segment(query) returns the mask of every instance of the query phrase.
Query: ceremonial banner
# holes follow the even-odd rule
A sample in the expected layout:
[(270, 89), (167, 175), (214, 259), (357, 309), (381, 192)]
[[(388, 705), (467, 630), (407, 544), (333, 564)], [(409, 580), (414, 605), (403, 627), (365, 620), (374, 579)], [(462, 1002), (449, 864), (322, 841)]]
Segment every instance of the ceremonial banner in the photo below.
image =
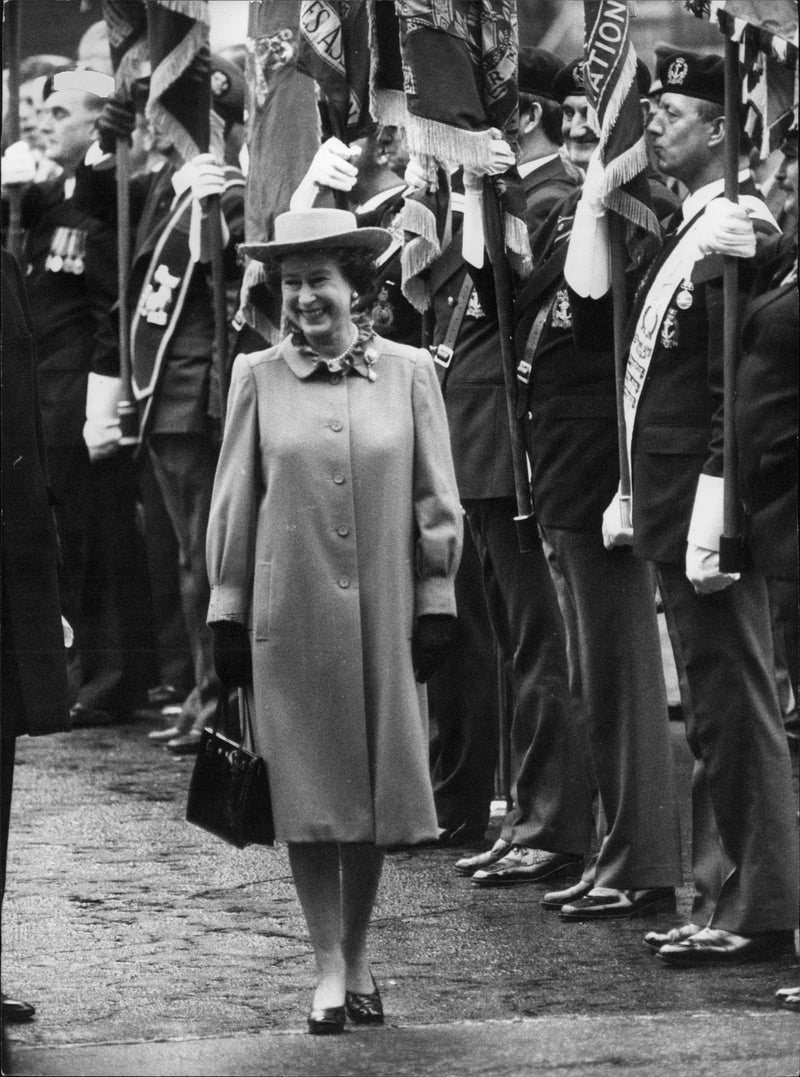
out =
[(179, 153), (186, 160), (209, 150), (211, 97), (208, 0), (147, 0), (148, 36), (152, 71), (146, 117), (158, 128), (167, 133)]
[(365, 0), (301, 0), (299, 18), (300, 37), (297, 67), (316, 81), (327, 110), (330, 133), (346, 142), (364, 133), (369, 124), (368, 105), (370, 78), (370, 64), (368, 18)]
[(605, 174), (604, 204), (629, 222), (629, 243), (638, 228), (660, 238), (659, 223), (653, 208), (645, 172), (648, 160), (636, 75), (636, 58), (629, 32), (629, 12), (626, 0), (584, 0), (585, 22), (585, 61), (583, 74), (588, 103), (595, 113), (599, 135), (599, 151)]
[[(518, 120), (517, 64), (518, 45), (516, 0), (400, 0), (398, 5), (408, 118), (406, 132), (410, 152), (468, 166), (487, 165), (494, 128), (516, 151)], [(503, 238), (507, 257), (519, 275), (527, 275), (531, 267), (530, 247), (525, 217), (525, 195), (516, 167), (493, 180), (503, 211)]]
[(686, 8), (699, 17), (709, 19), (718, 18), (721, 13), (733, 19), (739, 19), (771, 36), (778, 37), (798, 47), (798, 7), (797, 0), (686, 0)]
[(128, 96), (133, 82), (150, 74), (150, 61), (147, 30), (147, 9), (145, 0), (103, 0), (102, 13), (107, 26), (111, 59), (115, 77), (117, 90)]

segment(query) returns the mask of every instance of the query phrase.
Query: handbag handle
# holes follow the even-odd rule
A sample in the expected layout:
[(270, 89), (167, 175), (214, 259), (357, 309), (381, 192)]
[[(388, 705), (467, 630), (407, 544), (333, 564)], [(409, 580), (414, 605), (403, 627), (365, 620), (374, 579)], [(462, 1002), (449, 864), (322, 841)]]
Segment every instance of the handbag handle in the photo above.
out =
[[(250, 747), (254, 751), (255, 745), (252, 722), (252, 716), (246, 689), (240, 687), (238, 691), (239, 727), (239, 748), (245, 748), (245, 741), (249, 740)], [(229, 727), (229, 694), (223, 685), (220, 685), (216, 710), (209, 730), (213, 733), (219, 733), (219, 725), (223, 725), (227, 734)]]

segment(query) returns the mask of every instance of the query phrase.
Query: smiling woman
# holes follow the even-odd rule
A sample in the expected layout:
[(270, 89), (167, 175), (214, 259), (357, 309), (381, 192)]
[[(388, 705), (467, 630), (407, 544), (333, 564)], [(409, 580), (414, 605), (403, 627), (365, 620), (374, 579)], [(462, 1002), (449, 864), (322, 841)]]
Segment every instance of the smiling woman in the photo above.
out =
[(367, 318), (354, 312), (354, 296), (374, 282), (373, 260), (390, 244), (390, 234), (381, 228), (357, 228), (355, 215), (342, 210), (310, 209), (278, 216), (274, 242), (244, 245), (245, 254), (266, 263), (273, 289), (279, 286), (291, 333), (278, 347), (236, 359), (214, 491), (208, 533), (208, 567), (212, 590), (208, 621), (215, 633), (215, 663), (222, 683), (246, 685), (254, 697), (255, 749), (267, 762), (277, 839), (288, 842), (292, 871), (316, 958), (317, 985), (307, 1026), (313, 1034), (342, 1032), (346, 1016), (358, 1023), (380, 1024), (384, 1016), (366, 952), (367, 931), (387, 846), (434, 841), (438, 832), (428, 768), (427, 708), (422, 684), (445, 655), (456, 619), (453, 583), (461, 547), (461, 517), (443, 403), (430, 354), (380, 338)]

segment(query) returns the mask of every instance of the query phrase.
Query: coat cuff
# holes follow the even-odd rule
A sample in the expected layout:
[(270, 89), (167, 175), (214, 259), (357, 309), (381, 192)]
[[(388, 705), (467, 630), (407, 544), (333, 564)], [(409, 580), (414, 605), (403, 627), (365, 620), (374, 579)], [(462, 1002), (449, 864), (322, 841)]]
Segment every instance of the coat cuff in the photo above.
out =
[(250, 603), (242, 588), (212, 585), (207, 620), (208, 624), (221, 621), (235, 621), (243, 625), (247, 624), (247, 610)]
[(718, 551), (720, 538), (724, 525), (724, 479), (719, 477), (703, 474), (699, 476), (687, 541), (706, 550)]
[(416, 589), (415, 617), (430, 614), (438, 614), (457, 615), (453, 581), (447, 577), (438, 579), (429, 579), (422, 583), (418, 583)]

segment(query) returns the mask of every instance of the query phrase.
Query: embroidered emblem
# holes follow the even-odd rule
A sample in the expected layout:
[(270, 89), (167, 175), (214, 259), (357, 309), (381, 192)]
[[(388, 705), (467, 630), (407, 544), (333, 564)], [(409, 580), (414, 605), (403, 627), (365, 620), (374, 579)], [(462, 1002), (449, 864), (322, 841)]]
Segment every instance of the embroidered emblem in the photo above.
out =
[(166, 326), (168, 318), (168, 311), (173, 302), (174, 292), (180, 282), (180, 277), (170, 274), (166, 265), (161, 264), (153, 275), (153, 281), (160, 286), (156, 289), (152, 283), (148, 285), (143, 294), (140, 305), (140, 312), (149, 323), (161, 326)]
[(476, 319), (485, 317), (485, 312), (480, 303), (476, 290), (473, 288), (471, 292), (466, 311), (464, 316), (471, 318)]
[(554, 303), (551, 320), (551, 328), (566, 329), (571, 328), (573, 323), (571, 307), (567, 290), (562, 288), (557, 291)]
[(679, 343), (679, 334), (676, 308), (670, 307), (667, 312), (662, 325), (660, 338), (662, 346), (666, 349), (674, 349), (678, 347)]
[(667, 71), (667, 79), (669, 84), (682, 85), (688, 74), (689, 69), (686, 59), (681, 56), (677, 56), (671, 63)]

